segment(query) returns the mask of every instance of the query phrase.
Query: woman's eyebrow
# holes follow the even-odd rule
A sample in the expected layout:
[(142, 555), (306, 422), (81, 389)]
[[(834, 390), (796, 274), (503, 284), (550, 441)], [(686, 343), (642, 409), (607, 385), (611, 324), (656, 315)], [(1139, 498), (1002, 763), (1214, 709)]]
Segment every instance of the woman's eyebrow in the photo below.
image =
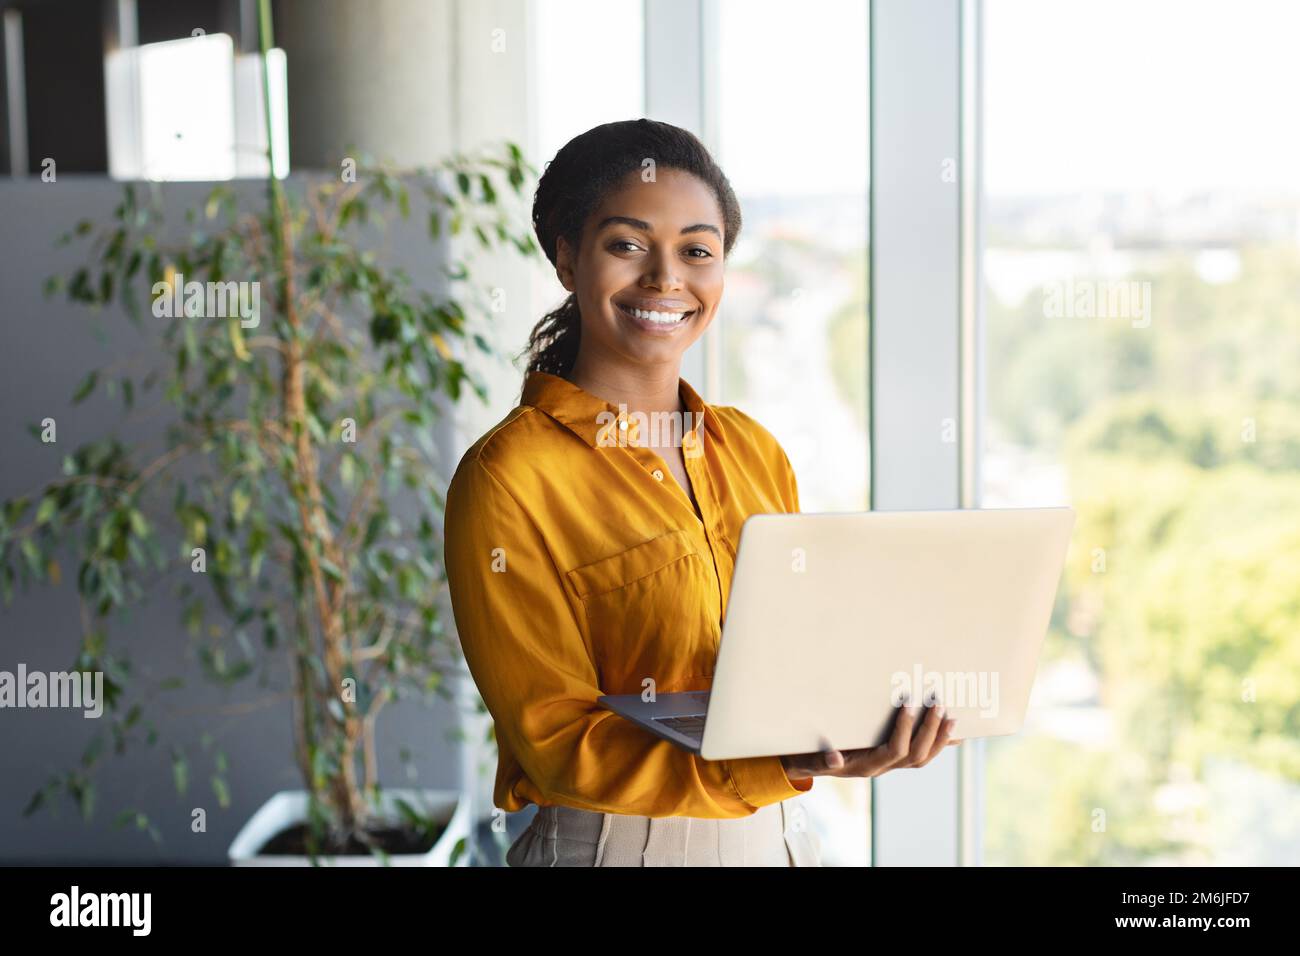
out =
[[(630, 217), (616, 215), (607, 217), (600, 222), (597, 228), (598, 232), (612, 224), (623, 224), (647, 232), (653, 232), (652, 226), (645, 221)], [(684, 227), (680, 230), (680, 234), (685, 234), (705, 231), (714, 233), (718, 238), (722, 239), (721, 231), (715, 226), (704, 222)]]

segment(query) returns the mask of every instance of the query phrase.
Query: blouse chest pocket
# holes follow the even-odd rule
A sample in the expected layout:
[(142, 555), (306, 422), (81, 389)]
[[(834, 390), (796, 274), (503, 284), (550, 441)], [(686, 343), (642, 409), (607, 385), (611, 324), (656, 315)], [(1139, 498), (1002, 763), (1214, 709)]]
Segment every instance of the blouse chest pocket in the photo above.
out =
[(707, 689), (711, 683), (719, 635), (720, 608), (711, 555), (701, 553), (685, 531), (675, 530), (569, 571), (567, 577), (583, 605), (601, 690), (606, 693), (643, 693), (646, 678), (653, 680), (656, 693)]

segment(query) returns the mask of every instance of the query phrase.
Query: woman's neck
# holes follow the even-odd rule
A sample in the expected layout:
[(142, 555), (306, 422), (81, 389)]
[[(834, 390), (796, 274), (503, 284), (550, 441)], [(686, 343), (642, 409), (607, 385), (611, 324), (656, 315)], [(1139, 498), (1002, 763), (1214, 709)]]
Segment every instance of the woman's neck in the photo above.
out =
[(624, 405), (628, 413), (642, 412), (648, 415), (658, 411), (678, 415), (683, 410), (679, 392), (679, 367), (632, 368), (628, 370), (605, 368), (593, 370), (582, 367), (581, 362), (576, 362), (567, 379), (580, 388), (616, 406)]

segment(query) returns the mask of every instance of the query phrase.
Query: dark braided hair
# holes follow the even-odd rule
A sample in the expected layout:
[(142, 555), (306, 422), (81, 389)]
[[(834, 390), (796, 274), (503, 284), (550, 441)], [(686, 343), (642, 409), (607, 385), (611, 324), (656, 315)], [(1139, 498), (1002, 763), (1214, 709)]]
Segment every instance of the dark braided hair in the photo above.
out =
[[(687, 129), (645, 118), (601, 124), (569, 140), (546, 165), (535, 192), (532, 210), (533, 227), (541, 247), (553, 266), (557, 264), (557, 239), (562, 235), (574, 249), (579, 247), (583, 225), (610, 191), (621, 186), (629, 173), (642, 171), (645, 159), (653, 160), (655, 170), (675, 169), (695, 175), (712, 190), (720, 207), (724, 225), (724, 260), (739, 234), (742, 221), (739, 204), (727, 179), (701, 141)], [(576, 294), (570, 293), (560, 306), (543, 317), (531, 331), (527, 347), (516, 356), (529, 355), (525, 374), (538, 370), (566, 377), (577, 357), (581, 331), (580, 314)]]

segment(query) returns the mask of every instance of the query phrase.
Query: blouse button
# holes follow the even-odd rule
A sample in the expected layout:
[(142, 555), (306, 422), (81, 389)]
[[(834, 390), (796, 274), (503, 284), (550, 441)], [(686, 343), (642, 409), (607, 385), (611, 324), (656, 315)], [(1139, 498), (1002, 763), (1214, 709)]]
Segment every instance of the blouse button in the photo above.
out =
[(662, 470), (656, 468), (652, 473), (654, 477), (658, 480), (662, 481), (664, 477), (664, 474)]

